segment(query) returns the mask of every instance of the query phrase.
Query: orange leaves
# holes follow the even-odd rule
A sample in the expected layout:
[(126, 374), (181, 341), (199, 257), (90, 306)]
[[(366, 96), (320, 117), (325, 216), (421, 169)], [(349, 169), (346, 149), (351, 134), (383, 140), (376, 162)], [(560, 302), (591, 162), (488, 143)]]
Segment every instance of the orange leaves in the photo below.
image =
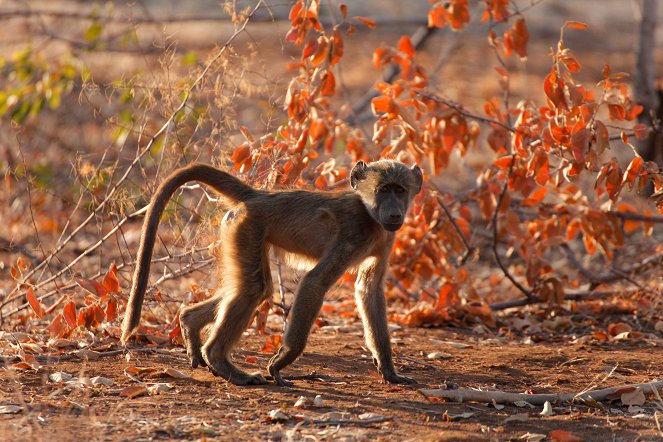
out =
[(410, 57), (414, 57), (415, 55), (415, 49), (413, 45), (409, 36), (405, 35), (400, 38), (400, 39), (397, 46), (397, 49), (401, 52), (405, 54)]
[(564, 25), (565, 28), (578, 29), (586, 29), (587, 27), (588, 26), (584, 23), (575, 21), (566, 21)]
[(355, 16), (354, 19), (358, 20), (369, 28), (371, 28), (371, 29), (376, 27), (376, 23), (374, 20), (367, 18), (359, 16)]
[(529, 33), (525, 21), (522, 17), (518, 17), (514, 22), (513, 28), (511, 30), (504, 33), (504, 52), (507, 57), (515, 52), (521, 59), (527, 59), (527, 45), (529, 38)]
[(509, 4), (509, 0), (485, 0), (485, 10), (481, 21), (486, 21), (492, 18), (494, 21), (499, 22), (504, 21), (508, 19), (510, 15), (508, 9)]
[(553, 68), (548, 76), (544, 80), (544, 91), (548, 99), (555, 109), (568, 110), (566, 99), (564, 93), (564, 85), (563, 81), (559, 76), (555, 68)]
[(626, 119), (626, 111), (624, 107), (622, 105), (618, 104), (608, 104), (609, 114), (610, 114), (610, 118), (614, 120), (622, 121)]
[(290, 11), (289, 18), (291, 21), (291, 27), (286, 36), (286, 41), (292, 42), (299, 45), (305, 40), (306, 36), (311, 29), (322, 30), (318, 19), (319, 1), (317, 0), (307, 0), (309, 1), (298, 0), (293, 6)]
[(432, 6), (428, 14), (428, 27), (435, 27), (442, 28), (448, 25), (455, 31), (459, 30), (465, 27), (466, 24), (469, 23), (470, 17), (467, 0), (448, 0), (443, 2), (441, 1), (435, 2)]
[(323, 75), (322, 79), (321, 96), (335, 96), (335, 88), (336, 84), (334, 75), (332, 71), (328, 71)]
[(534, 176), (536, 183), (540, 186), (544, 186), (548, 182), (550, 173), (549, 168), (549, 163), (547, 154), (541, 150), (537, 150), (533, 156), (528, 164), (528, 174)]
[(26, 294), (26, 298), (28, 303), (39, 319), (43, 318), (43, 310), (41, 304), (37, 298), (32, 287), (29, 287)]
[(77, 326), (77, 322), (76, 307), (74, 301), (69, 301), (63, 309), (62, 314), (64, 319), (69, 327), (73, 329)]

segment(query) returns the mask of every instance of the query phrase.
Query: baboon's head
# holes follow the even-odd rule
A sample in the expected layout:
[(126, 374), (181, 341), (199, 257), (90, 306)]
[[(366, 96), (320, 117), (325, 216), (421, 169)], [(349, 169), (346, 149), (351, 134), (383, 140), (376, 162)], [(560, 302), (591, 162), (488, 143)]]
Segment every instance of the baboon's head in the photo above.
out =
[(391, 160), (382, 160), (367, 164), (360, 160), (351, 171), (351, 186), (361, 197), (365, 205), (375, 220), (381, 224), (387, 231), (396, 231), (402, 226), (411, 200), (421, 190), (423, 178), (421, 169), (415, 165), (411, 168), (399, 162)]

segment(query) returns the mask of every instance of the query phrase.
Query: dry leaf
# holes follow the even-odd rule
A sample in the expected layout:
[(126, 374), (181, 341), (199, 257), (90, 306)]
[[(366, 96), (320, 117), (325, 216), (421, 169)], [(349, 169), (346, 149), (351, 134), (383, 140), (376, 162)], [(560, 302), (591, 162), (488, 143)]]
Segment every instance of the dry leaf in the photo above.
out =
[(529, 416), (523, 413), (519, 413), (508, 417), (504, 420), (505, 423), (512, 422), (525, 422), (529, 420)]
[(22, 411), (22, 407), (15, 405), (2, 405), (4, 406), (0, 406), (0, 414), (16, 414)]
[(193, 379), (188, 375), (184, 373), (169, 367), (164, 370), (163, 373), (168, 376), (179, 379)]
[(445, 359), (452, 359), (453, 355), (443, 352), (434, 352), (429, 354), (428, 353), (427, 358), (430, 359), (436, 360)]
[(126, 397), (130, 399), (140, 396), (149, 394), (147, 388), (143, 385), (138, 385), (136, 386), (131, 386), (123, 388), (119, 393), (120, 396)]
[(269, 412), (269, 419), (273, 421), (281, 422), (289, 420), (290, 418), (289, 416), (279, 409), (274, 409)]
[(550, 402), (548, 401), (547, 400), (544, 404), (543, 409), (539, 414), (543, 416), (550, 416), (554, 415), (554, 413)]
[(172, 384), (164, 383), (157, 383), (147, 387), (147, 389), (150, 395), (157, 395), (163, 392), (171, 390), (174, 388)]
[(114, 383), (114, 381), (108, 378), (103, 377), (99, 376), (94, 376), (96, 377), (90, 378), (90, 383), (94, 386), (112, 386)]
[(49, 380), (52, 382), (64, 382), (69, 381), (73, 379), (73, 376), (65, 372), (55, 372), (49, 375)]
[(639, 387), (635, 387), (632, 391), (626, 392), (621, 394), (621, 402), (625, 405), (643, 405), (646, 400), (643, 390)]

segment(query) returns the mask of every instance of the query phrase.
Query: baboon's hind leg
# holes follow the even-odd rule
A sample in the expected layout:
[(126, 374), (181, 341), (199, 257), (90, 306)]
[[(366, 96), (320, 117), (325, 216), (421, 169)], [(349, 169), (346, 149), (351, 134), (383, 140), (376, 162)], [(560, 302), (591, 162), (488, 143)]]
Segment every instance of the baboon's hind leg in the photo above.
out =
[(219, 290), (214, 296), (200, 303), (182, 308), (180, 315), (180, 325), (183, 339), (192, 368), (197, 368), (199, 364), (204, 367), (208, 366), (202, 356), (201, 349), (202, 345), (201, 334), (205, 326), (214, 322), (218, 306), (222, 299), (222, 296)]
[[(209, 337), (202, 348), (202, 356), (212, 372), (237, 385), (258, 384), (268, 383), (260, 373), (246, 373), (230, 361), (230, 353), (251, 319), (256, 309), (265, 298), (271, 295), (273, 288), (269, 269), (268, 250), (261, 238), (261, 232), (251, 231), (250, 227), (243, 223), (236, 230), (232, 243), (233, 247), (224, 248), (223, 262), (227, 267), (224, 277), (223, 286), (224, 295), (218, 306), (216, 320)], [(235, 253), (235, 248), (242, 251)]]

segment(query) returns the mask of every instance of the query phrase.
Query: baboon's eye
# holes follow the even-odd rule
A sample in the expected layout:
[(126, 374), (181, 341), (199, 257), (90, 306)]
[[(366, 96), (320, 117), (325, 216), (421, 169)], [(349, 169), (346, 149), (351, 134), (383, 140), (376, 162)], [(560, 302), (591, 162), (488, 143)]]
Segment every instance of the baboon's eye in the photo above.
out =
[(394, 192), (397, 194), (401, 194), (406, 193), (406, 189), (404, 187), (398, 186), (394, 186)]

